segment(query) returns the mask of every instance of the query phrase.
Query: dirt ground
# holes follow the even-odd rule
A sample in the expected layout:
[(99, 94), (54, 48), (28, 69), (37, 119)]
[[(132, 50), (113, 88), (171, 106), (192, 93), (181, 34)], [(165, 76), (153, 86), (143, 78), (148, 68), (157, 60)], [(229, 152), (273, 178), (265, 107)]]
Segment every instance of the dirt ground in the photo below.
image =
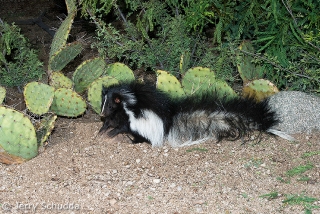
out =
[[(255, 134), (245, 145), (241, 140), (233, 142), (225, 141), (219, 143), (209, 142), (196, 146), (176, 148), (169, 147), (153, 148), (148, 144), (131, 144), (128, 138), (122, 135), (112, 139), (96, 136), (102, 124), (98, 116), (89, 111), (81, 118), (73, 119), (59, 118), (46, 147), (37, 157), (20, 165), (8, 165), (0, 164), (0, 213), (159, 213), (169, 213), (174, 214), (197, 213), (305, 213), (308, 209), (315, 213), (320, 213), (320, 176), (320, 133), (294, 135), (299, 142), (294, 143), (264, 134), (258, 144)], [(44, 9), (48, 10), (42, 21), (56, 29), (61, 23), (57, 17), (63, 17), (63, 12), (56, 9), (60, 1), (47, 1), (1, 0), (0, 18), (9, 22), (37, 17)], [(21, 25), (22, 31), (30, 40), (34, 47), (40, 50), (40, 58), (46, 63), (52, 37), (35, 25)], [(7, 96), (8, 105), (13, 105), (21, 110), (25, 109), (22, 96), (13, 89), (9, 89)], [(81, 33), (82, 29), (75, 21), (74, 30)], [(272, 193), (270, 197), (260, 196)], [(83, 59), (88, 52), (83, 52)]]
[[(258, 144), (253, 140), (243, 145), (240, 140), (235, 142), (225, 141), (219, 143), (209, 142), (196, 146), (175, 148), (169, 147), (153, 148), (148, 144), (131, 144), (126, 136), (119, 136), (113, 139), (95, 136), (101, 126), (101, 122), (84, 123), (76, 120), (60, 119), (58, 127), (51, 136), (48, 147), (37, 157), (20, 165), (0, 165), (0, 202), (3, 213), (156, 213), (170, 213), (174, 214), (191, 213), (304, 213), (307, 206), (320, 206), (320, 164), (320, 133), (295, 135), (299, 142), (294, 143), (264, 135)], [(311, 198), (317, 198), (316, 202), (293, 205), (283, 202), (292, 195), (307, 196)], [(289, 171), (297, 167), (310, 165), (314, 167), (301, 174), (289, 175)], [(262, 198), (261, 195), (277, 192), (274, 199)], [(320, 209), (312, 209), (312, 213), (320, 213)]]

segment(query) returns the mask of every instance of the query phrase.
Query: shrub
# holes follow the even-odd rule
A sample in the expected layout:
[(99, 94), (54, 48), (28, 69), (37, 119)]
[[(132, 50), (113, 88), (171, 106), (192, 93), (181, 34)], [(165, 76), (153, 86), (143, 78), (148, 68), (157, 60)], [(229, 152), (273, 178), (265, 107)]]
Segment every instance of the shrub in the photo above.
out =
[(25, 37), (20, 33), (20, 29), (14, 24), (10, 25), (0, 20), (0, 80), (0, 84), (11, 87), (14, 86), (21, 86), (30, 81), (40, 79), (44, 73), (42, 66), (42, 62), (39, 61), (36, 51), (30, 48), (30, 45)]

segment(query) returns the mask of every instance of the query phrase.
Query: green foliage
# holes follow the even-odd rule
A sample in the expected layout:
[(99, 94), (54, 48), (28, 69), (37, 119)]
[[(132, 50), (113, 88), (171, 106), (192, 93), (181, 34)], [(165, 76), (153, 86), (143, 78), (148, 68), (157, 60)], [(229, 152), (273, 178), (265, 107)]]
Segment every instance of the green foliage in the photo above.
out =
[(309, 170), (314, 168), (314, 165), (312, 164), (306, 164), (308, 165), (304, 165), (298, 166), (292, 169), (287, 171), (286, 174), (286, 175), (291, 177), (297, 175), (299, 175)]
[(312, 213), (312, 209), (319, 209), (320, 207), (312, 204), (315, 202), (319, 200), (316, 198), (310, 197), (303, 194), (300, 195), (296, 194), (293, 195), (289, 194), (287, 196), (286, 194), (286, 199), (282, 201), (284, 204), (295, 205), (303, 205), (305, 209), (305, 213)]
[(14, 86), (21, 86), (30, 81), (35, 80), (40, 80), (44, 72), (42, 68), (42, 62), (39, 61), (38, 56), (35, 50), (31, 48), (26, 38), (20, 33), (20, 29), (14, 24), (10, 25), (4, 22), (0, 18), (0, 84), (11, 87)]
[(279, 193), (276, 191), (272, 192), (270, 192), (270, 193), (259, 196), (259, 197), (263, 198), (267, 198), (268, 200), (275, 199), (279, 197)]
[[(186, 65), (190, 67), (199, 66), (207, 67), (215, 71), (218, 78), (230, 81), (242, 82), (237, 73), (237, 55), (241, 57), (259, 71), (258, 78), (267, 78), (276, 84), (279, 89), (286, 89), (319, 92), (320, 84), (320, 16), (318, 10), (320, 6), (320, 1), (302, 1), (250, 0), (238, 1), (204, 0), (200, 1), (188, 0), (165, 0), (139, 1), (127, 0), (123, 1), (99, 0), (81, 1), (83, 15), (88, 15), (97, 24), (97, 42), (92, 46), (97, 47), (103, 57), (114, 58), (124, 61), (134, 68), (141, 68), (150, 69), (155, 71), (159, 69), (169, 71), (179, 78), (187, 70)], [(108, 13), (115, 14), (120, 22), (107, 22), (104, 17)], [(245, 49), (238, 48), (243, 40), (251, 41), (253, 48)], [(187, 54), (191, 55), (186, 58), (188, 62), (179, 68), (178, 64), (182, 56)], [(239, 73), (243, 76), (243, 70)]]

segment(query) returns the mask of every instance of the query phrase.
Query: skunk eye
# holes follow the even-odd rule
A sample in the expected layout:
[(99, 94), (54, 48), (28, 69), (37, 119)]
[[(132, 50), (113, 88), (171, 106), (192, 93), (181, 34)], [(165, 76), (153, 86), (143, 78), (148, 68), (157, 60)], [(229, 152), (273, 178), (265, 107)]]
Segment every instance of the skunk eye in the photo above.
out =
[(114, 99), (114, 102), (118, 104), (118, 103), (122, 102), (121, 101), (118, 97)]

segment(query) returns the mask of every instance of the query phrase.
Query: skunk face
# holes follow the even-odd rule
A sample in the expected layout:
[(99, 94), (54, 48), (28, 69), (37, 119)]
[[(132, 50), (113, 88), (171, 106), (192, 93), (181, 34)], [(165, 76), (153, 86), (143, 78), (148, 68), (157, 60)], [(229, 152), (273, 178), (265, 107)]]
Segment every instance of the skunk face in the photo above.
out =
[(102, 95), (102, 100), (101, 111), (100, 116), (105, 117), (109, 117), (113, 115), (117, 110), (121, 110), (123, 107), (123, 100), (122, 96), (118, 93), (116, 93), (112, 90), (108, 90), (107, 88), (103, 88)]

